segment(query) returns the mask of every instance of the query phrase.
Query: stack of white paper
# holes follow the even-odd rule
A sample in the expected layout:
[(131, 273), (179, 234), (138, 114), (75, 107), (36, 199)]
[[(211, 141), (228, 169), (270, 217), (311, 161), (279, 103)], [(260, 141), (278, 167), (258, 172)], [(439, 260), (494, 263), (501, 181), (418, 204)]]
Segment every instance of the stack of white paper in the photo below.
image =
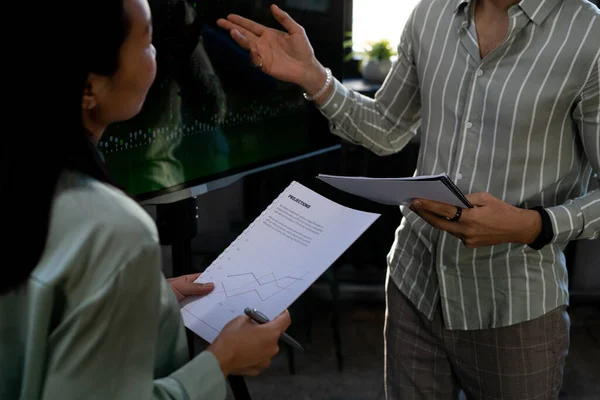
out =
[(349, 193), (380, 203), (390, 205), (410, 205), (415, 198), (432, 200), (445, 203), (459, 207), (473, 207), (459, 189), (446, 174), (400, 178), (375, 178), (336, 176), (319, 174), (317, 178), (332, 186)]

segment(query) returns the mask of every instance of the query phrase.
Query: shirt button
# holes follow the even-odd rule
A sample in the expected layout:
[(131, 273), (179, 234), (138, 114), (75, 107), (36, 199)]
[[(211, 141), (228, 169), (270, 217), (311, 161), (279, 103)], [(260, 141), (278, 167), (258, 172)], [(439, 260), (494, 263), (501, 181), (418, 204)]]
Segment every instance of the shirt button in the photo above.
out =
[(334, 103), (333, 106), (334, 108), (338, 108), (338, 104), (336, 103)]
[(483, 75), (483, 71), (481, 69), (477, 71), (477, 76), (482, 76)]
[(466, 124), (466, 128), (469, 129), (473, 127), (473, 124), (471, 122), (467, 122)]
[(463, 176), (459, 171), (456, 175), (456, 180), (460, 180), (464, 177)]
[(447, 270), (447, 266), (446, 265), (442, 265), (440, 268), (442, 272), (445, 272)]

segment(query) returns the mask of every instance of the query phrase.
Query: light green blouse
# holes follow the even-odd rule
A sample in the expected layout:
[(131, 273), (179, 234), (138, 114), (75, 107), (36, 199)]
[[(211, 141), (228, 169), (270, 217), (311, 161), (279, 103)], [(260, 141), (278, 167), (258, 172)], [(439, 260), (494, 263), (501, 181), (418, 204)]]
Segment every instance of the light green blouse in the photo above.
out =
[[(205, 351), (190, 361), (184, 330), (177, 301), (161, 270), (161, 258), (157, 232), (154, 222), (141, 207), (121, 192), (82, 175), (65, 172), (59, 183), (52, 211), (47, 247), (38, 265), (22, 288), (0, 297), (0, 400), (23, 399), (111, 399), (175, 399), (220, 400), (226, 397), (225, 379), (215, 357)], [(15, 264), (10, 268), (18, 268), (19, 250), (12, 249)]]

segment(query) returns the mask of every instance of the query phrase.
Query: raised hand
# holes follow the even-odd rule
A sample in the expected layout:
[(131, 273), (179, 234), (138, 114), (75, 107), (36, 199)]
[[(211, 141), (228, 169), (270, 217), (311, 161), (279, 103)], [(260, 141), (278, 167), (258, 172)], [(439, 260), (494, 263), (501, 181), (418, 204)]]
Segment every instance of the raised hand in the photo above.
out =
[(324, 67), (316, 60), (313, 49), (306, 35), (304, 28), (293, 20), (288, 14), (275, 5), (271, 5), (271, 10), (274, 17), (282, 26), (286, 32), (270, 28), (238, 15), (233, 14), (224, 19), (220, 19), (216, 22), (220, 27), (230, 32), (231, 37), (243, 48), (249, 51), (252, 62), (264, 72), (279, 80), (296, 84), (302, 87), (310, 94), (318, 92), (323, 86), (326, 80), (326, 73)]

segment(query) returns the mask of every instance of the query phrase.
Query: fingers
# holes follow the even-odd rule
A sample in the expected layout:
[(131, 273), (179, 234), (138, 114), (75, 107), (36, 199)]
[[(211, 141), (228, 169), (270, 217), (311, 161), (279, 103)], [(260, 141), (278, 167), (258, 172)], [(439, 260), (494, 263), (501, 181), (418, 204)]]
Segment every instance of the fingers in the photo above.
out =
[(270, 367), (271, 365), (271, 359), (268, 359), (260, 363), (255, 367), (260, 370), (264, 370)]
[(235, 371), (235, 375), (254, 377), (259, 376), (264, 369), (266, 369), (267, 368), (253, 367), (249, 367), (251, 368), (247, 368), (237, 371)]
[[(259, 55), (255, 45), (254, 44), (258, 38), (250, 32), (240, 27), (231, 28), (230, 35), (238, 45), (245, 50), (250, 51), (250, 56), (252, 64), (258, 68), (262, 68), (264, 61), (260, 55)], [(227, 22), (222, 25), (225, 25), (229, 22)]]
[(246, 315), (239, 315), (230, 322), (231, 324), (236, 323), (240, 325), (245, 324), (253, 324), (254, 322), (251, 318)]
[[(263, 68), (263, 61), (262, 57), (258, 53), (256, 48), (250, 40), (236, 29), (231, 31), (231, 35), (234, 40), (239, 46), (245, 50), (250, 51), (250, 55), (251, 61), (253, 65), (259, 68)], [(247, 33), (251, 35), (253, 34)]]
[(488, 193), (482, 192), (483, 193), (478, 193), (470, 194), (465, 196), (470, 203), (475, 206), (482, 206), (488, 204), (489, 202), (493, 197)]
[(448, 218), (452, 218), (456, 215), (457, 207), (455, 206), (439, 202), (428, 200), (417, 199), (413, 201), (412, 206), (419, 212), (423, 210), (428, 211), (442, 217)]
[(241, 26), (224, 19), (220, 19), (216, 22), (220, 27), (230, 32), (232, 39), (239, 45), (246, 50), (249, 50), (252, 46), (258, 39), (258, 37), (250, 31)]
[(229, 31), (238, 27), (228, 20), (223, 18), (221, 18), (217, 20), (217, 25), (223, 29)]
[(255, 326), (259, 325), (255, 322), (249, 317), (245, 315), (239, 315), (228, 323), (227, 326), (229, 326), (233, 328), (231, 329), (238, 330), (242, 329), (247, 325), (251, 326)]
[(173, 292), (174, 292), (177, 299), (177, 301), (183, 301), (181, 300), (185, 299), (185, 295), (178, 291), (176, 287), (172, 286), (171, 285)]
[(241, 47), (246, 50), (250, 50), (252, 45), (250, 41), (247, 36), (243, 34), (237, 29), (233, 29), (230, 33), (235, 42)]
[(188, 282), (194, 282), (199, 277), (201, 273), (193, 273), (195, 274), (191, 274), (185, 275), (184, 274), (183, 279)]
[(253, 376), (257, 376), (265, 370), (269, 368), (271, 365), (271, 358), (269, 358), (251, 367), (242, 369), (242, 370), (236, 372), (237, 375)]
[(250, 56), (252, 64), (256, 67), (262, 69), (264, 65), (264, 61), (262, 57), (259, 54), (257, 49), (253, 47), (250, 51)]
[(270, 367), (272, 362), (272, 357), (267, 357), (267, 358), (251, 366), (238, 369), (234, 369), (231, 373), (232, 375), (251, 376), (258, 376), (262, 372)]
[(240, 371), (239, 375), (251, 377), (255, 377), (259, 376), (261, 372), (259, 369), (253, 368), (250, 368)]
[(455, 222), (449, 221), (445, 218), (424, 209), (416, 209), (415, 212), (422, 218), (431, 225), (438, 229), (444, 230), (450, 233), (455, 235), (459, 235), (460, 228), (459, 224)]
[(236, 25), (244, 29), (257, 36), (262, 35), (267, 28), (264, 26), (253, 21), (235, 14), (232, 14), (227, 17), (227, 20)]
[(176, 287), (178, 292), (185, 296), (203, 296), (208, 294), (214, 290), (214, 284), (212, 283), (199, 284), (197, 283), (186, 281), (181, 281)]
[(303, 30), (302, 26), (301, 26), (290, 17), (288, 13), (285, 12), (275, 5), (272, 5), (271, 9), (273, 15), (278, 22), (291, 34), (297, 33), (301, 33)]

